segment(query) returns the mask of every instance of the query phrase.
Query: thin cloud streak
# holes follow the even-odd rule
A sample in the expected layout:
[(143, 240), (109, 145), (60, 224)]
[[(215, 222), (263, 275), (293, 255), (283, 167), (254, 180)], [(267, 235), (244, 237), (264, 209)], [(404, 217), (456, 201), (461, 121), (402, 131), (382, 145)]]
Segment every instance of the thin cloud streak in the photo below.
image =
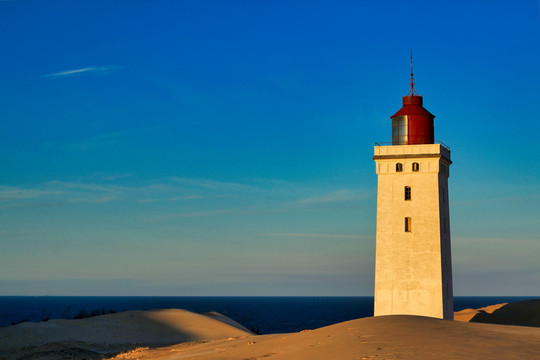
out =
[(310, 205), (330, 203), (337, 203), (342, 202), (363, 200), (367, 198), (367, 195), (356, 190), (344, 189), (342, 190), (336, 191), (326, 195), (320, 196), (314, 196), (303, 199), (296, 202), (296, 204), (303, 205)]
[[(77, 203), (92, 203), (96, 204), (117, 201), (141, 203), (152, 203), (156, 202), (171, 203), (177, 203), (202, 200), (210, 198), (224, 198), (228, 196), (218, 192), (235, 190), (243, 192), (244, 188), (241, 184), (228, 183), (204, 179), (191, 179), (185, 178), (180, 181), (170, 178), (143, 184), (121, 182), (125, 178), (130, 179), (132, 176), (114, 176), (108, 177), (104, 174), (100, 174), (101, 181), (97, 181), (96, 176), (91, 176), (88, 180), (72, 181), (52, 180), (44, 183), (31, 186), (0, 186), (0, 203), (3, 207), (30, 207), (34, 206), (41, 207), (45, 204), (53, 203), (57, 205)], [(223, 213), (223, 211), (208, 211), (202, 210), (198, 212), (188, 212), (179, 216), (188, 217), (214, 215)]]
[[(142, 183), (132, 182), (133, 176), (113, 176), (109, 177), (105, 173), (98, 176), (92, 175), (85, 180), (71, 181), (54, 180), (28, 187), (14, 187), (0, 186), (0, 204), (2, 208), (13, 207), (30, 207), (59, 206), (73, 204), (100, 204), (113, 202), (127, 204), (159, 204), (151, 208), (157, 212), (164, 211), (172, 206), (178, 206), (173, 213), (168, 213), (165, 220), (175, 218), (220, 216), (234, 213), (240, 216), (255, 216), (264, 214), (288, 212), (319, 204), (353, 202), (364, 198), (363, 192), (355, 189), (338, 190), (327, 195), (313, 196), (300, 201), (296, 200), (298, 189), (305, 188), (300, 184), (278, 183), (282, 186), (266, 186), (269, 184), (249, 184), (200, 178), (169, 177)], [(309, 192), (317, 194), (324, 191), (313, 188)], [(290, 236), (317, 236), (315, 235), (303, 234)], [(211, 199), (223, 199), (213, 203)], [(335, 235), (327, 234), (322, 236), (332, 237)], [(162, 220), (163, 216), (157, 216)]]
[(182, 213), (174, 214), (173, 217), (200, 217), (217, 216), (225, 214), (228, 214), (236, 210), (232, 209), (221, 209), (219, 210), (204, 211), (196, 212)]
[(138, 203), (148, 203), (164, 201), (165, 202), (175, 202), (187, 200), (201, 199), (204, 197), (196, 195), (192, 195), (190, 196), (186, 196), (170, 198), (160, 199), (154, 198), (137, 200)]
[(44, 78), (58, 78), (71, 76), (89, 72), (93, 72), (96, 74), (102, 74), (110, 72), (119, 67), (111, 66), (93, 66), (89, 67), (77, 69), (67, 70), (59, 72), (47, 74), (42, 76)]
[(206, 179), (197, 179), (178, 177), (170, 177), (171, 180), (183, 185), (188, 186), (208, 189), (217, 190), (256, 190), (259, 189), (253, 186), (241, 183), (226, 182)]
[(13, 187), (4, 186), (0, 186), (0, 201), (7, 201), (20, 200), (33, 199), (42, 197), (55, 196), (60, 195), (64, 192), (60, 191), (47, 190), (35, 189), (28, 189)]
[(55, 77), (66, 76), (84, 72), (91, 71), (95, 69), (94, 67), (90, 67), (86, 68), (71, 70), (55, 73), (44, 75), (44, 77)]
[(74, 182), (58, 181), (54, 180), (56, 181), (51, 181), (46, 184), (58, 187), (65, 190), (70, 189), (76, 189), (88, 191), (99, 192), (110, 192), (127, 191), (134, 190), (133, 188), (124, 186), (105, 184), (88, 183), (80, 182)]
[(339, 234), (315, 233), (267, 233), (265, 234), (261, 234), (262, 236), (279, 237), (292, 237), (315, 238), (326, 238), (347, 239), (374, 239), (376, 235), (361, 235)]
[(128, 136), (133, 131), (119, 131), (109, 133), (101, 134), (89, 137), (80, 141), (64, 145), (64, 148), (68, 150), (82, 150), (82, 151), (99, 149), (100, 148), (117, 143), (120, 139)]
[(22, 187), (0, 186), (0, 204), (2, 204), (2, 208), (17, 207), (48, 207), (52, 205), (57, 206), (76, 203), (105, 203), (119, 200), (126, 195), (135, 191), (133, 188), (115, 185), (77, 182), (51, 181), (32, 187)]
[(479, 199), (469, 199), (452, 201), (452, 205), (466, 205), (475, 204), (473, 205), (482, 204), (496, 203), (505, 202), (516, 201), (529, 200), (532, 198), (539, 198), (533, 194), (528, 196), (513, 196), (499, 197)]

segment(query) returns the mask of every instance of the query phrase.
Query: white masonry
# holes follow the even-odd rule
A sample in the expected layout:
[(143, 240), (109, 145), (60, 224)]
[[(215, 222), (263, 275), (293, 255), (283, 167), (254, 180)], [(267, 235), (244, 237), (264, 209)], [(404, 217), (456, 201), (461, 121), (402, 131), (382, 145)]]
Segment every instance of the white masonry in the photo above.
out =
[(440, 144), (374, 146), (374, 158), (378, 177), (376, 245), (375, 298), (374, 315), (410, 314), (447, 319), (453, 319), (453, 301), (448, 190), (449, 167), (452, 163), (450, 159), (450, 150)]

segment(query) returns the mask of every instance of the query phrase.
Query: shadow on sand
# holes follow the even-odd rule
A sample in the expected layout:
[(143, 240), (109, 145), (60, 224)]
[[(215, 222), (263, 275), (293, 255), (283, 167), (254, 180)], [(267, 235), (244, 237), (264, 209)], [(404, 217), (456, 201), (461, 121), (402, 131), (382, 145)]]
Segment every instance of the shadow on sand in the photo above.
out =
[(475, 315), (470, 321), (471, 322), (507, 325), (527, 326), (534, 327), (540, 327), (540, 299), (534, 299), (506, 304), (492, 313), (489, 313), (482, 311)]
[(0, 359), (104, 359), (119, 353), (142, 347), (159, 347), (182, 343), (205, 342), (215, 339), (253, 335), (249, 331), (236, 322), (217, 313), (197, 314), (175, 309), (167, 310), (141, 311), (131, 311), (77, 320), (54, 320), (38, 323), (26, 323), (0, 328)]

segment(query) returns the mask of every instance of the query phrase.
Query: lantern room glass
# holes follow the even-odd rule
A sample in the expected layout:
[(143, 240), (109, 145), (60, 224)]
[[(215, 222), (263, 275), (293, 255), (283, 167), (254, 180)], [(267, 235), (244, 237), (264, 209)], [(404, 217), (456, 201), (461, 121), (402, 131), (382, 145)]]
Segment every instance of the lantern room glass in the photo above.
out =
[(407, 115), (399, 115), (392, 118), (392, 145), (408, 145), (408, 119)]

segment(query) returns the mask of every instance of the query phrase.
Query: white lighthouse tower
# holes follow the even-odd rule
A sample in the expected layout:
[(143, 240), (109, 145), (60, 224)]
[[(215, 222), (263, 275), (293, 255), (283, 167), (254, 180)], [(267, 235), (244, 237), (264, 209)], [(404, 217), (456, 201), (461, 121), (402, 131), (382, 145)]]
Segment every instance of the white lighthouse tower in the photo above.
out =
[(375, 296), (374, 315), (408, 314), (448, 319), (453, 319), (453, 301), (448, 188), (449, 167), (452, 163), (450, 159), (450, 149), (443, 144), (434, 142), (434, 116), (423, 107), (423, 98), (415, 92), (414, 86), (411, 57), (411, 87), (408, 95), (403, 97), (403, 106), (392, 118), (392, 145), (382, 146), (378, 144), (374, 148), (374, 157), (378, 179), (376, 245)]

